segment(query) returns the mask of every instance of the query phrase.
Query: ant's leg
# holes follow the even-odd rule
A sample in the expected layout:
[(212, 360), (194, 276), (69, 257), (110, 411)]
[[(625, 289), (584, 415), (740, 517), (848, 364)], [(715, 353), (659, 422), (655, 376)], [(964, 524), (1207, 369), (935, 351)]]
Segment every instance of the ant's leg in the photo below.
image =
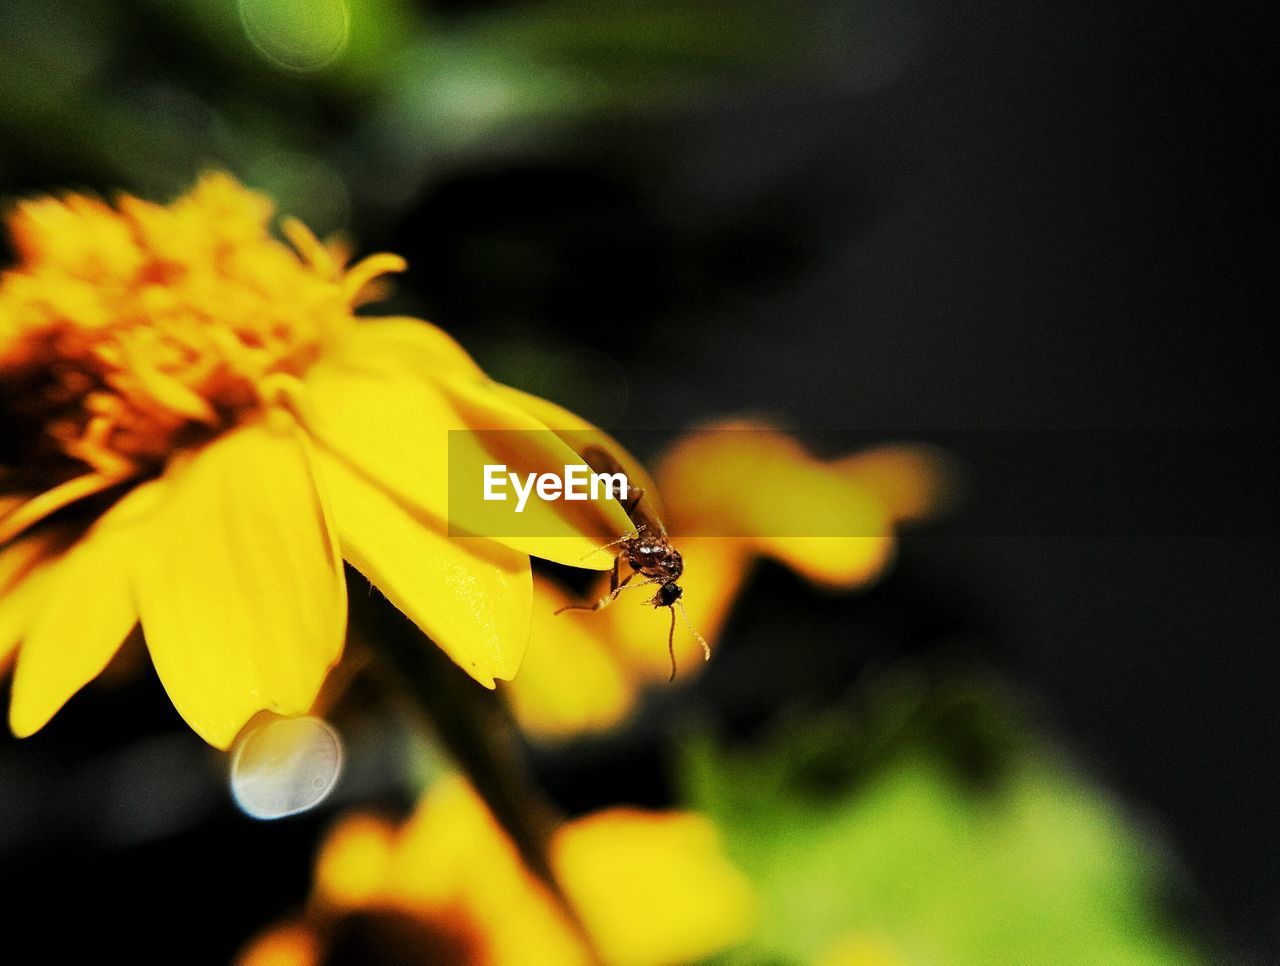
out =
[[(634, 494), (624, 507), (624, 512), (630, 517), (633, 513), (645, 495), (645, 490), (641, 487), (633, 487), (630, 491)], [(639, 529), (644, 529), (642, 525)]]
[(562, 606), (554, 612), (555, 615), (572, 610), (582, 610), (592, 612), (597, 612), (612, 603), (627, 586), (634, 574), (630, 574), (620, 582), (616, 588), (593, 604), (573, 604)]
[(616, 557), (610, 573), (610, 594), (615, 597), (620, 588), (619, 574), (622, 555), (620, 552)]
[(621, 560), (621, 554), (616, 559), (611, 573), (609, 593), (591, 605), (581, 604), (572, 604), (563, 606), (555, 611), (556, 615), (569, 610), (584, 610), (594, 612), (601, 610), (618, 597), (622, 590), (626, 588), (630, 580), (637, 574), (635, 570), (619, 581), (619, 567)]
[(599, 547), (583, 556), (580, 560), (584, 560), (595, 553), (602, 551), (626, 542), (636, 537), (646, 528), (643, 524), (617, 539)]

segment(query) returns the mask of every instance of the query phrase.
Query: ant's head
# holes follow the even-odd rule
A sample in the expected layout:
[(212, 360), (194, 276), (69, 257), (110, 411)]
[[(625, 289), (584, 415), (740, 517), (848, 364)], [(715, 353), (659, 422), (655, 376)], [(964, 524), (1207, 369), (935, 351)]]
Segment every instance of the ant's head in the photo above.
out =
[(660, 586), (655, 599), (656, 606), (663, 606), (672, 607), (681, 597), (683, 592), (681, 587), (673, 581), (668, 581)]

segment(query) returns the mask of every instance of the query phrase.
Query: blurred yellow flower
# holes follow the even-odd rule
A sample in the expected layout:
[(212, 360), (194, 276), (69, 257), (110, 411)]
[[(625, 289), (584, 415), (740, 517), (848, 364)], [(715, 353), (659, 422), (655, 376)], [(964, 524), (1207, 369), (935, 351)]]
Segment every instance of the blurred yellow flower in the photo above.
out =
[(449, 429), (543, 430), (508, 435), (518, 452), (503, 455), (529, 470), (560, 469), (578, 457), (540, 418), (559, 409), (493, 383), (446, 333), (414, 318), (358, 318), (354, 313), (377, 277), (405, 267), (398, 255), (377, 254), (348, 267), (296, 220), (281, 225), (292, 247), (271, 236), (272, 202), (223, 174), (208, 174), (189, 193), (166, 207), (123, 196), (114, 207), (90, 197), (41, 198), (18, 203), (7, 218), (20, 262), (0, 277), (0, 412), (16, 431), (0, 453), (0, 663), (17, 648), (10, 719), (15, 734), (31, 735), (108, 663), (132, 628), (140, 622), (157, 673), (180, 714), (208, 742), (226, 748), (253, 714), (264, 709), (287, 715), (306, 711), (342, 649), (347, 614), (342, 559), (354, 565), (476, 680), (489, 687), (515, 673), (528, 640), (532, 590), (529, 554), (602, 570), (612, 559), (596, 549), (628, 528), (618, 504), (574, 504), (552, 537), (452, 540), (447, 533), (446, 440)]
[[(457, 936), (451, 955), (420, 960), (443, 966), (480, 963), (486, 966), (587, 966), (592, 958), (541, 883), (523, 868), (515, 849), (471, 788), (458, 778), (449, 778), (435, 785), (403, 828), (365, 815), (341, 820), (320, 850), (309, 914), (301, 921), (274, 928), (256, 939), (242, 955), (239, 966), (317, 966), (324, 961), (323, 949), (351, 915), (363, 915), (372, 926), (391, 923), (397, 914), (415, 919), (424, 932)], [(612, 809), (562, 825), (551, 842), (551, 860), (559, 881), (604, 962), (613, 966), (656, 966), (696, 961), (746, 938), (754, 922), (754, 899), (746, 880), (723, 856), (714, 826), (695, 814)]]
[(909, 966), (908, 962), (889, 941), (878, 936), (853, 933), (828, 946), (819, 955), (813, 966)]
[[(923, 446), (886, 445), (830, 461), (817, 460), (786, 434), (765, 423), (736, 420), (713, 424), (682, 437), (658, 464), (655, 475), (658, 490), (681, 496), (664, 521), (684, 560), (684, 600), (692, 623), (713, 644), (758, 558), (773, 558), (822, 588), (850, 590), (875, 581), (892, 561), (898, 525), (926, 518), (942, 509), (951, 491), (951, 467), (940, 453)], [(553, 737), (616, 725), (631, 710), (643, 685), (666, 681), (669, 670), (664, 621), (626, 597), (599, 612), (552, 615), (572, 598), (557, 582), (535, 574), (532, 638), (520, 676), (505, 687), (522, 726), (533, 735)], [(703, 667), (700, 643), (677, 627), (676, 654), (682, 675)], [(587, 597), (595, 600), (606, 591), (602, 582)]]

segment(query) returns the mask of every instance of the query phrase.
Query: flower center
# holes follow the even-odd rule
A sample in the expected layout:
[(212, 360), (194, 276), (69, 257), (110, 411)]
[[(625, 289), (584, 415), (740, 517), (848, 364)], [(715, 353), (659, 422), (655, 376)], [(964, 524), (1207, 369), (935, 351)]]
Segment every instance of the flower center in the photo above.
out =
[(44, 475), (44, 486), (71, 475), (75, 464), (87, 464), (98, 474), (121, 479), (159, 469), (175, 450), (198, 444), (249, 418), (263, 407), (272, 376), (302, 374), (353, 319), (352, 307), (361, 290), (375, 275), (404, 268), (398, 256), (375, 255), (344, 272), (339, 259), (296, 220), (283, 224), (293, 249), (270, 235), (271, 203), (224, 175), (208, 175), (186, 196), (166, 207), (124, 197), (115, 208), (91, 198), (41, 199), (21, 204), (9, 220), (21, 263), (0, 277), (0, 405), (26, 438), (18, 454), (0, 453), (12, 473)]

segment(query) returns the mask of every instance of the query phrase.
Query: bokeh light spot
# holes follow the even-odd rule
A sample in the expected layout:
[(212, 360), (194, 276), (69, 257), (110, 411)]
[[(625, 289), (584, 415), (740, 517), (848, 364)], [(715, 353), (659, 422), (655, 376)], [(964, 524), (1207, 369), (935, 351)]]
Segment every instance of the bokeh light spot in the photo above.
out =
[(313, 72), (329, 66), (341, 55), (347, 44), (350, 28), (350, 17), (346, 0), (239, 0), (240, 19), (250, 41), (265, 58), (281, 68), (299, 72)]
[(238, 806), (251, 817), (267, 820), (281, 818), (307, 811), (322, 802), (334, 788), (341, 772), (343, 755), (339, 736), (326, 722), (314, 717), (271, 719), (250, 730), (236, 746), (231, 765), (231, 791)]

